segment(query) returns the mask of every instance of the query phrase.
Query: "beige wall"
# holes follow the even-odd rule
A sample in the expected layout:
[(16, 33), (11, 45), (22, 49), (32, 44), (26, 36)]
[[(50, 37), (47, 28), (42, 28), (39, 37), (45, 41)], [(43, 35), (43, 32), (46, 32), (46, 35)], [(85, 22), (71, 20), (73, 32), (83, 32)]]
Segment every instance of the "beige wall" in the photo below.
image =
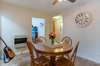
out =
[(46, 20), (46, 32), (48, 32), (50, 28), (49, 23), (49, 16), (47, 14), (35, 11), (35, 10), (24, 8), (15, 6), (8, 4), (3, 4), (2, 2), (1, 6), (2, 4), (2, 10), (1, 14), (2, 12), (1, 16), (2, 28), (2, 36), (6, 42), (10, 47), (14, 48), (14, 39), (16, 35), (26, 35), (27, 37), (31, 37), (31, 33), (32, 21), (32, 16), (43, 18), (47, 19)]
[[(100, 1), (100, 0), (94, 0), (88, 1), (90, 0), (84, 0), (84, 1), (73, 6), (66, 8), (68, 10), (66, 10), (62, 13), (64, 18), (64, 22), (63, 26), (64, 24), (63, 29), (64, 27), (63, 32), (63, 36), (67, 35), (71, 37), (72, 37), (72, 38), (74, 41), (73, 40), (74, 44), (76, 40), (79, 40), (80, 42), (79, 50), (78, 51), (78, 55), (85, 58), (92, 60), (98, 63), (100, 63), (100, 3), (99, 5)], [(87, 27), (83, 28), (78, 27), (75, 23), (74, 19), (77, 14), (81, 12), (85, 12), (83, 11), (87, 11), (91, 13), (92, 15), (93, 20), (91, 24)]]

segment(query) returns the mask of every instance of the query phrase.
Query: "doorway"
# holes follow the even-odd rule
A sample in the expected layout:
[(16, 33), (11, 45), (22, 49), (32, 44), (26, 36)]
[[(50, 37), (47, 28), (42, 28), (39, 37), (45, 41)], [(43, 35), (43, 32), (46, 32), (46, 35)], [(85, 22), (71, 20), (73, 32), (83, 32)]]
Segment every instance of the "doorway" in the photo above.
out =
[(56, 34), (56, 38), (59, 42), (61, 40), (63, 29), (63, 17), (60, 15), (56, 16), (54, 16), (53, 19), (53, 32), (57, 33)]
[(33, 39), (37, 36), (41, 36), (45, 37), (45, 19), (43, 18), (32, 17), (32, 39)]

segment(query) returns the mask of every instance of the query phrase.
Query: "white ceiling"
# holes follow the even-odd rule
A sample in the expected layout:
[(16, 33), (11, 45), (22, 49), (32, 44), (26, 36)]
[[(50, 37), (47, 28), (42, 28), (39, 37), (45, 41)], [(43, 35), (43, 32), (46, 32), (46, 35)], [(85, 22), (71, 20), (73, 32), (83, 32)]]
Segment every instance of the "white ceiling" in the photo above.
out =
[(59, 13), (63, 11), (66, 7), (71, 6), (77, 3), (79, 2), (77, 1), (83, 1), (81, 0), (76, 0), (76, 2), (75, 3), (71, 3), (68, 1), (60, 3), (57, 3), (54, 7), (52, 4), (52, 0), (1, 0), (2, 2), (12, 4), (18, 6), (26, 7), (27, 8), (31, 8), (35, 10), (45, 12), (50, 14), (53, 13)]

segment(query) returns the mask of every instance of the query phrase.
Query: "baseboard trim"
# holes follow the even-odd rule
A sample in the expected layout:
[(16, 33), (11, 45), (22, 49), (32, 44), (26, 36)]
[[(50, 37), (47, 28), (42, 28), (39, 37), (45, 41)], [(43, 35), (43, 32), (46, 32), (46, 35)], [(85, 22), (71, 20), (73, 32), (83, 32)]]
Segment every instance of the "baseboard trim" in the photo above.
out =
[(78, 57), (91, 62), (96, 64), (100, 64), (100, 62), (96, 62), (95, 60), (82, 56), (76, 56)]

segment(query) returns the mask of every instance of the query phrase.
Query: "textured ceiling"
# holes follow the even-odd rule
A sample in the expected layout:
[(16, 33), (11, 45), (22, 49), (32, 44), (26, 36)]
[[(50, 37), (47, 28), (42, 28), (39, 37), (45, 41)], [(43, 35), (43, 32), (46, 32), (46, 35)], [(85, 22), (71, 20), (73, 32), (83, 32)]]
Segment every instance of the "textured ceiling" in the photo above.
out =
[(66, 1), (61, 3), (57, 3), (54, 7), (52, 4), (52, 0), (1, 0), (2, 2), (12, 4), (18, 6), (26, 7), (27, 8), (31, 8), (35, 10), (40, 11), (51, 14), (54, 13), (59, 13), (63, 11), (65, 9), (67, 9), (65, 8), (73, 5), (77, 3), (79, 2), (77, 1), (83, 1), (81, 0), (76, 0), (76, 2), (75, 3), (71, 3), (68, 1)]

